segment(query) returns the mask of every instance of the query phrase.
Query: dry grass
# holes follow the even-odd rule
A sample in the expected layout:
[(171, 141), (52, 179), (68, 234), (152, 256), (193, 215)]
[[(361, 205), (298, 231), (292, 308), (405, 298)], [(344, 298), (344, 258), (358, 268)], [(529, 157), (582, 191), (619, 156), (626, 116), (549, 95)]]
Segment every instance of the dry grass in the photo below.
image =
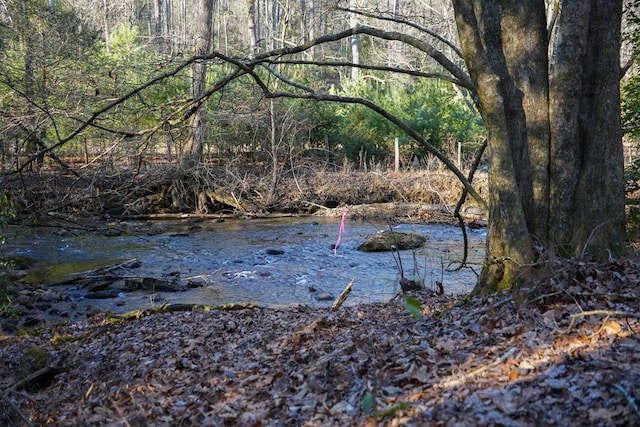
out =
[[(208, 166), (180, 175), (169, 165), (157, 165), (140, 174), (128, 167), (114, 168), (97, 167), (82, 169), (83, 177), (79, 178), (58, 169), (45, 169), (38, 173), (0, 177), (2, 187), (11, 189), (24, 200), (28, 210), (36, 212), (49, 212), (123, 215), (168, 212), (195, 212), (197, 208), (197, 194), (205, 190), (224, 189), (235, 198), (249, 202), (261, 213), (312, 213), (325, 208), (333, 208), (343, 205), (357, 205), (395, 202), (452, 205), (456, 203), (462, 191), (462, 186), (447, 170), (392, 172), (337, 172), (308, 168), (302, 172), (281, 174), (273, 197), (269, 198), (271, 182), (270, 172), (262, 168), (234, 165), (228, 166)], [(230, 206), (214, 205), (208, 207), (209, 212), (231, 212)], [(481, 181), (480, 192), (486, 184)]]

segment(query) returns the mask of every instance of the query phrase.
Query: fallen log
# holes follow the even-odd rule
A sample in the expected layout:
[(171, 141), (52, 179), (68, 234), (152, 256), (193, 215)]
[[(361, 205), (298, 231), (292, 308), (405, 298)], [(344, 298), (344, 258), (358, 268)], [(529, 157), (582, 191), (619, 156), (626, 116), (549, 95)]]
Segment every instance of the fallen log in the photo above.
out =
[(112, 315), (108, 317), (112, 320), (121, 321), (139, 319), (153, 314), (174, 312), (189, 311), (203, 311), (226, 310), (237, 310), (263, 308), (255, 303), (232, 303), (213, 306), (200, 304), (184, 303), (177, 303), (175, 304), (163, 304), (159, 306), (143, 310), (141, 309), (132, 311), (119, 315)]
[(84, 280), (93, 279), (100, 275), (104, 275), (109, 272), (119, 268), (135, 268), (140, 265), (139, 261), (135, 258), (120, 263), (94, 269), (71, 274), (69, 278), (61, 281), (43, 285), (44, 288), (56, 287), (61, 286), (74, 284)]

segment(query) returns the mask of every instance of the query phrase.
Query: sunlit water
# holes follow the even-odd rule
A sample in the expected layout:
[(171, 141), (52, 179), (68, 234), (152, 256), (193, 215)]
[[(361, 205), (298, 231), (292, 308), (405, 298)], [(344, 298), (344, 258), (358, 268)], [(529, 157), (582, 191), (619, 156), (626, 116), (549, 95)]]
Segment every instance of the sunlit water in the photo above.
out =
[[(293, 304), (328, 305), (331, 301), (317, 301), (311, 288), (337, 296), (350, 281), (354, 282), (352, 293), (345, 304), (388, 301), (399, 292), (400, 271), (397, 259), (392, 253), (364, 253), (356, 249), (368, 236), (388, 228), (387, 224), (348, 220), (336, 255), (331, 248), (338, 236), (339, 218), (306, 217), (277, 219), (210, 221), (159, 222), (152, 226), (162, 226), (163, 233), (151, 236), (125, 235), (110, 237), (88, 233), (60, 236), (41, 228), (22, 230), (19, 238), (5, 247), (6, 254), (24, 255), (39, 260), (28, 276), (33, 283), (50, 284), (63, 280), (67, 275), (135, 258), (142, 264), (137, 268), (118, 272), (127, 276), (146, 277), (165, 277), (178, 272), (182, 281), (196, 279), (206, 286), (176, 293), (135, 292), (106, 300), (83, 301), (81, 289), (76, 285), (62, 286), (76, 303), (85, 303), (119, 312), (156, 305), (165, 301), (214, 305), (251, 302), (266, 306), (277, 306)], [(462, 233), (458, 228), (444, 225), (395, 225), (394, 230), (427, 236), (425, 247), (400, 252), (405, 278), (423, 279), (428, 288), (436, 289), (435, 282), (442, 282), (446, 293), (462, 295), (473, 288), (484, 251), (485, 230), (469, 230), (470, 248), (469, 261), (474, 268), (449, 273), (446, 268), (462, 258)], [(133, 224), (129, 228), (143, 231), (151, 225), (144, 223)], [(279, 250), (285, 253), (272, 255), (268, 250)]]

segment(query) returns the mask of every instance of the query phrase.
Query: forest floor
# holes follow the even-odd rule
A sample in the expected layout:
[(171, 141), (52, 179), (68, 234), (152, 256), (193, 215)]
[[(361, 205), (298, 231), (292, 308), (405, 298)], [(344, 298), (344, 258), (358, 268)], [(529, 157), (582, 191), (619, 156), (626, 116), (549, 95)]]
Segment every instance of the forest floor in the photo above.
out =
[(3, 337), (0, 343), (1, 425), (200, 426), (370, 426), (481, 425), (518, 426), (551, 425), (628, 426), (640, 424), (640, 299), (638, 266), (629, 260), (606, 263), (548, 261), (548, 275), (516, 292), (466, 300), (424, 292), (413, 296), (421, 303), (418, 314), (403, 296), (389, 303), (342, 307), (336, 310), (300, 306), (281, 309), (218, 310), (157, 313), (128, 321), (103, 314), (78, 323), (62, 325), (32, 335)]
[[(274, 309), (159, 311), (127, 319), (102, 312), (80, 322), (54, 325), (9, 336), (0, 335), (0, 425), (213, 426), (356, 426), (493, 425), (508, 426), (561, 425), (640, 425), (640, 274), (638, 258), (595, 262), (550, 258), (541, 263), (537, 279), (512, 292), (474, 298), (439, 295), (426, 291), (400, 296), (387, 303), (339, 307), (335, 310), (302, 306)], [(327, 174), (325, 186), (301, 176), (289, 187), (288, 208), (320, 205), (328, 207), (357, 202), (358, 190), (363, 204), (390, 201), (380, 188), (395, 192), (402, 202), (412, 202), (408, 189), (432, 203), (452, 203), (459, 191), (433, 185), (432, 178), (385, 175), (354, 176)], [(75, 179), (47, 176), (24, 196), (53, 212), (86, 211), (96, 207), (90, 191), (69, 191), (61, 198), (46, 198), (47, 185), (59, 191), (62, 182), (72, 190)], [(129, 199), (120, 197), (120, 209), (130, 209), (162, 187), (135, 192), (120, 185), (101, 192), (102, 208), (110, 207), (118, 194), (132, 195)], [(244, 182), (231, 192), (261, 195)], [(370, 186), (377, 189), (379, 197), (365, 191)]]

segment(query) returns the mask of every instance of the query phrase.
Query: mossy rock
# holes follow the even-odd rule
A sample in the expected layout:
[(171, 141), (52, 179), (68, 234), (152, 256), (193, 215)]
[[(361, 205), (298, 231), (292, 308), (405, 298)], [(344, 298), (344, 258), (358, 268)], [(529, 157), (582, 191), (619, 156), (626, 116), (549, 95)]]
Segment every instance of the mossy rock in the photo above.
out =
[(370, 238), (358, 247), (358, 250), (365, 252), (377, 252), (414, 249), (422, 246), (426, 242), (426, 237), (411, 233), (403, 233), (386, 230), (378, 233)]
[(24, 355), (17, 360), (16, 371), (16, 375), (20, 380), (28, 377), (34, 373), (43, 369), (49, 364), (49, 355), (46, 349), (38, 347), (31, 347), (26, 351)]

